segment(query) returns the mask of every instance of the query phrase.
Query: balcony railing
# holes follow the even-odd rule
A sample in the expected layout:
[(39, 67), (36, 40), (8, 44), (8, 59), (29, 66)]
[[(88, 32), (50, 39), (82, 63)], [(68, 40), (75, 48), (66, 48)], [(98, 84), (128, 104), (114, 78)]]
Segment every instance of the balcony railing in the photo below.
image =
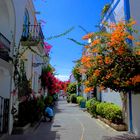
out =
[(41, 26), (40, 27), (40, 23), (39, 25), (23, 25), (23, 31), (21, 39), (21, 42), (23, 46), (34, 46), (43, 45), (44, 37)]
[(6, 61), (9, 61), (11, 59), (9, 55), (10, 51), (10, 44), (11, 44), (9, 40), (1, 33), (0, 34), (0, 58)]

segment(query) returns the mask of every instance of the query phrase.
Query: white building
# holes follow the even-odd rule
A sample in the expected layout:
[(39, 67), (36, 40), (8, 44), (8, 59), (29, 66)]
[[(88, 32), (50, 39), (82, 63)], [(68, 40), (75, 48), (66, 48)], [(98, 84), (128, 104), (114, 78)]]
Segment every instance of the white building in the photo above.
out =
[[(27, 78), (27, 80), (31, 80), (31, 87), (37, 94), (40, 88), (39, 78), (44, 61), (42, 57), (40, 57), (40, 55), (44, 55), (43, 46), (42, 46), (44, 42), (43, 41), (44, 39), (42, 31), (40, 26), (37, 21), (35, 13), (35, 9), (32, 0), (0, 0), (0, 20), (1, 18), (0, 25), (0, 92), (0, 104), (2, 107), (0, 110), (0, 133), (5, 133), (9, 132), (9, 134), (11, 134), (13, 127), (13, 116), (11, 112), (13, 105), (18, 106), (18, 95), (17, 90), (15, 93), (15, 86), (13, 78), (15, 69), (13, 64), (12, 62), (14, 57), (12, 56), (16, 55), (16, 51), (15, 51), (18, 46), (21, 53), (23, 49), (27, 48), (25, 52), (23, 54), (20, 59), (24, 59), (24, 65)], [(30, 46), (36, 53), (35, 53), (29, 49), (28, 50), (28, 46)], [(38, 66), (35, 66), (37, 62)]]
[[(107, 22), (109, 23), (112, 22), (116, 23), (123, 20), (128, 21), (131, 17), (136, 20), (137, 24), (136, 24), (135, 28), (140, 31), (140, 13), (138, 12), (139, 10), (140, 0), (112, 0), (109, 10), (106, 12), (102, 20), (101, 25), (102, 27), (102, 22), (106, 21)], [(129, 92), (127, 96), (128, 98), (127, 100), (128, 104), (127, 108), (128, 112), (128, 125), (129, 131), (134, 133), (138, 135), (140, 135), (140, 112), (138, 108), (140, 99), (140, 95), (138, 94), (129, 94)], [(97, 96), (103, 101), (112, 102), (117, 104), (121, 106), (122, 106), (121, 97), (120, 99), (120, 94), (109, 89), (108, 89), (104, 91), (101, 91), (101, 94)], [(108, 29), (105, 30), (109, 31)]]

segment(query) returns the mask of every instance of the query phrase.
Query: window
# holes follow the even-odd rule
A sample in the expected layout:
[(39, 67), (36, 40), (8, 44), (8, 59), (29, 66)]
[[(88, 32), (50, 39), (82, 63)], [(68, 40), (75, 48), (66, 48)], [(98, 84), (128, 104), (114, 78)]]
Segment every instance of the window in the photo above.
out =
[(30, 25), (29, 18), (29, 14), (27, 10), (27, 8), (25, 11), (24, 18), (23, 31), (23, 32), (22, 36), (26, 38), (29, 36), (29, 23)]

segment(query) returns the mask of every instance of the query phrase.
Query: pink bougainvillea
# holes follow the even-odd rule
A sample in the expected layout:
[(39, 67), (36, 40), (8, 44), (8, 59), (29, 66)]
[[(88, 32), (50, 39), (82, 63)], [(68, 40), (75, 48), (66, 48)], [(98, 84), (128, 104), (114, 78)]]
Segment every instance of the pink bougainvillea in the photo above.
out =
[(46, 42), (44, 42), (44, 50), (47, 55), (50, 51), (52, 47), (51, 45)]

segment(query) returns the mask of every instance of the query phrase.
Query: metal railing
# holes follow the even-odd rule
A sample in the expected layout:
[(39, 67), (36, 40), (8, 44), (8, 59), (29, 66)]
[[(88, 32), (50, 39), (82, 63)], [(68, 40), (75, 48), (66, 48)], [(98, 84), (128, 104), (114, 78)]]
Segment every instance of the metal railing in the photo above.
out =
[(39, 42), (44, 40), (44, 37), (41, 26), (39, 25), (41, 24), (36, 25), (32, 25), (28, 24), (30, 25), (23, 25), (23, 31), (21, 39), (21, 41), (34, 41)]
[(7, 133), (8, 131), (9, 116), (9, 99), (6, 99), (0, 96), (0, 133), (2, 134), (3, 133)]

